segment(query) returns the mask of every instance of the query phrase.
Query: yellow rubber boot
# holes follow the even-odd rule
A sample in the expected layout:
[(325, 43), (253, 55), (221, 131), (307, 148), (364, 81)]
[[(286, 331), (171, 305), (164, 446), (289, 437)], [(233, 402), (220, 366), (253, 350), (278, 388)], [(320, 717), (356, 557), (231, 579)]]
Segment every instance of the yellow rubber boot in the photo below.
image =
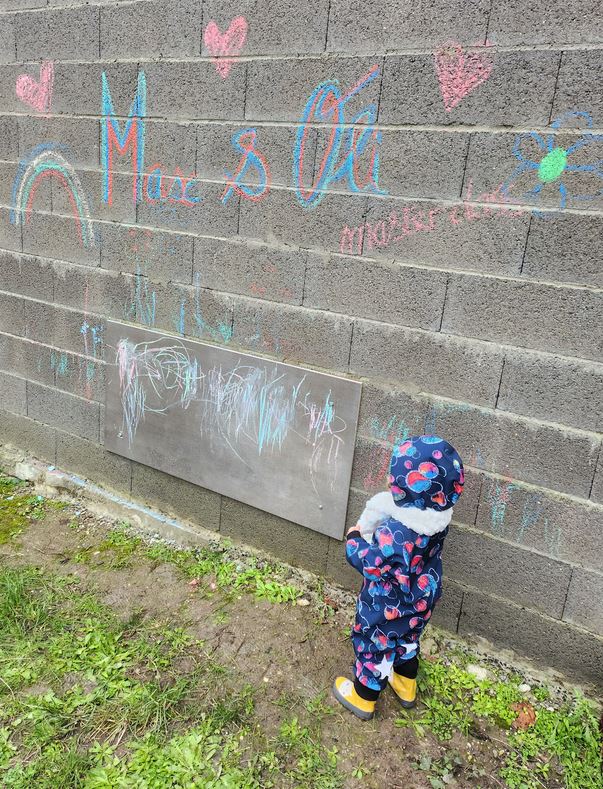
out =
[(389, 684), (396, 694), (403, 707), (408, 708), (414, 707), (416, 703), (417, 687), (416, 679), (411, 679), (398, 674), (393, 671), (389, 679)]
[(335, 679), (333, 687), (333, 693), (336, 699), (347, 709), (362, 720), (371, 720), (374, 716), (376, 702), (364, 699), (358, 695), (354, 687), (354, 683), (345, 677), (340, 676)]

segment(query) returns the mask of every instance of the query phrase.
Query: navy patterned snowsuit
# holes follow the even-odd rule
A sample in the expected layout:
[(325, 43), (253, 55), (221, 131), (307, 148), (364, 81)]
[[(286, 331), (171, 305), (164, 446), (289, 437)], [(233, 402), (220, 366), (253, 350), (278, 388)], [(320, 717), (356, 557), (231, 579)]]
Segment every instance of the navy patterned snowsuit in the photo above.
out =
[(358, 680), (367, 687), (378, 691), (384, 687), (392, 667), (417, 656), (420, 636), (441, 594), (442, 561), (441, 551), (448, 528), (430, 537), (418, 534), (391, 516), (375, 530), (373, 542), (369, 544), (360, 535), (359, 531), (350, 532), (346, 545), (347, 561), (363, 575), (363, 584), (358, 598), (356, 619), (352, 635), (353, 644), (356, 656), (355, 672)]

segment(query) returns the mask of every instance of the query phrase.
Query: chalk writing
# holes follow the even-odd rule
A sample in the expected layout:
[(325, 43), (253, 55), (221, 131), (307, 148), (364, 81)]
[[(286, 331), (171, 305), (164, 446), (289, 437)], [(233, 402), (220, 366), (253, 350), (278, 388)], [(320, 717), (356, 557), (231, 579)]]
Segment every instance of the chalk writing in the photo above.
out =
[(54, 79), (54, 65), (52, 61), (42, 61), (39, 71), (39, 81), (26, 74), (20, 74), (16, 80), (16, 96), (24, 103), (41, 113), (49, 114), (51, 110), (52, 98)]
[(138, 74), (137, 91), (129, 111), (128, 119), (122, 133), (115, 112), (106, 73), (102, 73), (101, 161), (103, 172), (103, 201), (111, 206), (113, 198), (113, 157), (115, 149), (120, 156), (130, 152), (133, 174), (132, 193), (134, 202), (138, 203), (144, 200), (152, 206), (166, 206), (171, 210), (177, 205), (193, 207), (201, 202), (202, 198), (196, 191), (200, 184), (194, 171), (188, 176), (177, 166), (173, 174), (165, 173), (163, 165), (159, 162), (154, 163), (147, 171), (144, 162), (146, 132), (145, 121), (147, 90), (145, 73), (141, 70)]
[(224, 80), (228, 76), (234, 62), (234, 56), (238, 56), (242, 50), (246, 40), (248, 28), (248, 23), (242, 15), (233, 19), (226, 31), (222, 33), (214, 21), (210, 20), (205, 29), (203, 39), (206, 47), (210, 53), (217, 72)]
[(459, 43), (451, 42), (443, 46), (435, 53), (434, 60), (441, 93), (446, 112), (451, 112), (465, 97), (488, 79), (492, 70), (492, 61), (487, 53), (467, 53)]
[(144, 163), (145, 130), (144, 119), (146, 112), (146, 77), (144, 71), (138, 71), (137, 92), (130, 108), (124, 131), (121, 134), (119, 123), (115, 116), (115, 112), (106, 73), (102, 72), (102, 108), (101, 131), (101, 163), (103, 171), (103, 202), (112, 205), (113, 173), (113, 152), (114, 146), (120, 156), (130, 150), (133, 167), (133, 198), (136, 203), (140, 202), (142, 194)]
[[(257, 135), (255, 129), (249, 128), (234, 134), (232, 138), (232, 144), (235, 149), (243, 153), (234, 175), (225, 170), (227, 185), (221, 199), (222, 204), (227, 203), (233, 192), (247, 199), (258, 201), (268, 193), (271, 179), (268, 165), (264, 157), (255, 147), (255, 143)], [(244, 183), (250, 169), (256, 172), (259, 181), (258, 185), (254, 187)]]
[[(592, 201), (603, 194), (603, 161), (600, 145), (592, 150), (592, 161), (584, 163), (584, 148), (603, 141), (603, 135), (591, 133), (587, 130), (593, 128), (593, 119), (588, 112), (569, 112), (556, 119), (551, 125), (553, 132), (545, 137), (537, 132), (522, 133), (515, 136), (513, 154), (519, 163), (511, 175), (501, 188), (502, 193), (508, 198), (510, 191), (514, 190), (513, 200), (540, 202), (544, 198), (555, 201), (558, 209), (565, 209), (569, 199), (579, 202)], [(566, 148), (558, 146), (556, 132), (561, 129), (574, 129), (577, 123), (585, 130), (574, 143)], [(584, 191), (580, 191), (580, 174), (584, 174)], [(573, 156), (580, 151), (580, 157)]]
[(69, 198), (81, 243), (86, 247), (94, 247), (95, 241), (88, 202), (80, 181), (72, 166), (60, 151), (65, 149), (61, 146), (49, 143), (36, 146), (20, 163), (13, 181), (10, 218), (15, 227), (29, 221), (35, 194), (41, 182), (48, 178), (58, 181), (65, 190)]
[(155, 163), (144, 176), (143, 185), (143, 194), (146, 201), (151, 204), (164, 202), (181, 204), (190, 207), (202, 201), (202, 197), (194, 192), (199, 186), (196, 174), (192, 173), (187, 177), (178, 166), (173, 175), (164, 175), (161, 163)]
[[(369, 72), (362, 76), (352, 88), (342, 96), (337, 80), (325, 80), (317, 86), (307, 101), (296, 137), (294, 153), (293, 174), (297, 199), (304, 208), (316, 207), (321, 201), (329, 184), (346, 179), (348, 188), (354, 192), (370, 192), (378, 194), (386, 194), (378, 185), (379, 171), (379, 160), (378, 147), (382, 141), (381, 132), (374, 128), (377, 116), (377, 107), (375, 103), (371, 103), (355, 116), (346, 121), (345, 114), (345, 104), (379, 76), (380, 68), (376, 64)], [(329, 138), (312, 185), (308, 189), (304, 185), (304, 174), (307, 141), (312, 123), (320, 123), (331, 122)], [(369, 144), (371, 144), (368, 168), (363, 177), (359, 172), (359, 156), (368, 151)], [(366, 128), (345, 128), (346, 122), (352, 124), (366, 124)]]
[[(465, 198), (461, 204), (422, 209), (415, 206), (406, 206), (399, 211), (395, 209), (391, 211), (387, 219), (379, 219), (354, 227), (344, 226), (341, 231), (339, 245), (341, 254), (360, 255), (364, 251), (371, 251), (378, 248), (387, 248), (419, 233), (431, 233), (436, 232), (447, 226), (457, 227), (465, 223), (471, 223), (488, 217), (517, 218), (523, 215), (522, 211), (501, 205), (491, 205), (479, 206), (472, 203), (472, 185), (470, 180)], [(495, 191), (478, 195), (475, 199), (475, 203), (501, 203), (508, 202), (508, 198), (503, 194), (502, 186)]]

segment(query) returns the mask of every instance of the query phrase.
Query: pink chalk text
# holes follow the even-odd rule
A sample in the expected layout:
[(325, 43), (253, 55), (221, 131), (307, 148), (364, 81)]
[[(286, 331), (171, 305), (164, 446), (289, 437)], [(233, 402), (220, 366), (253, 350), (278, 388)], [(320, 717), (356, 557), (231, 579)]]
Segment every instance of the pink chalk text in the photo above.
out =
[(449, 207), (438, 206), (430, 209), (420, 209), (415, 206), (406, 206), (399, 211), (392, 210), (387, 219), (380, 219), (374, 222), (367, 222), (356, 227), (343, 226), (340, 236), (340, 250), (341, 254), (359, 255), (377, 248), (387, 248), (418, 233), (434, 233), (446, 225), (455, 227), (490, 217), (515, 218), (522, 215), (522, 211), (501, 205), (476, 205), (480, 203), (505, 203), (507, 199), (502, 194), (500, 186), (495, 192), (481, 194), (472, 200), (472, 186), (470, 181), (467, 191), (467, 195), (462, 203)]

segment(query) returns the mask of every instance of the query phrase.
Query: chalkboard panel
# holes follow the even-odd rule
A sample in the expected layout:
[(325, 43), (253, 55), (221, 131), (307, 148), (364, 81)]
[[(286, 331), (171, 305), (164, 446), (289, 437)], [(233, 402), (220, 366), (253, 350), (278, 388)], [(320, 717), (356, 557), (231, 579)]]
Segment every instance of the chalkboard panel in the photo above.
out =
[(108, 363), (106, 398), (105, 444), (109, 450), (331, 536), (343, 536), (361, 391), (358, 382), (142, 328), (108, 321), (106, 335)]

